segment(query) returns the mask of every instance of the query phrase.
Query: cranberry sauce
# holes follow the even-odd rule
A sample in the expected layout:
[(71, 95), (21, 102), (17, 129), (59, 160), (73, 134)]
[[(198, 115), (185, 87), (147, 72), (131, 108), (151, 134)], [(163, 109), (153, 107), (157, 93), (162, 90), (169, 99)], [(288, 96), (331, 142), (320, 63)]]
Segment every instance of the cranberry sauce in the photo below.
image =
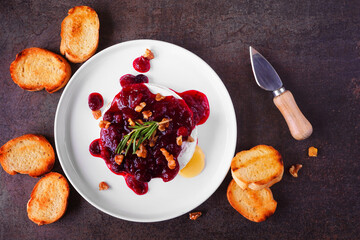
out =
[(150, 67), (150, 61), (149, 59), (142, 56), (137, 58), (133, 61), (133, 66), (135, 70), (139, 72), (144, 73), (148, 71), (149, 71)]
[(205, 123), (209, 116), (210, 112), (209, 103), (207, 98), (206, 95), (198, 91), (194, 90), (190, 90), (180, 93), (178, 93), (184, 100), (188, 106), (189, 106), (193, 113), (193, 117), (195, 125), (199, 125)]
[(133, 191), (139, 195), (143, 195), (143, 194), (147, 193), (148, 189), (148, 183), (146, 182), (137, 181), (132, 175), (129, 174), (125, 176), (125, 180), (128, 187), (133, 190)]
[(101, 156), (101, 152), (99, 143), (100, 139), (98, 139), (94, 140), (91, 144), (90, 143), (89, 150), (91, 154), (92, 155), (96, 157), (100, 157)]
[(99, 110), (102, 107), (104, 103), (102, 95), (98, 93), (94, 92), (95, 93), (91, 93), (88, 98), (88, 102), (89, 108), (93, 111)]
[(132, 84), (143, 83), (147, 83), (149, 82), (148, 77), (142, 74), (135, 76), (131, 74), (126, 74), (120, 78), (120, 84), (123, 88), (126, 85)]
[[(100, 134), (100, 155), (106, 162), (110, 170), (117, 174), (125, 175), (128, 186), (137, 194), (143, 194), (147, 192), (147, 183), (153, 178), (160, 177), (166, 182), (172, 180), (177, 174), (179, 170), (179, 166), (177, 158), (182, 148), (176, 144), (176, 138), (181, 134), (185, 141), (195, 126), (192, 112), (183, 99), (177, 99), (172, 96), (168, 96), (160, 101), (155, 100), (155, 95), (143, 84), (129, 84), (123, 86), (122, 91), (115, 96), (110, 108), (103, 116), (103, 120), (111, 122), (108, 129), (102, 128)], [(146, 144), (147, 155), (144, 159), (129, 151), (119, 166), (114, 160), (116, 148), (123, 137), (132, 130), (128, 121), (130, 118), (134, 121), (139, 120), (146, 121), (153, 121), (161, 122), (163, 118), (171, 119), (167, 128), (162, 132), (157, 130), (156, 136), (158, 137), (153, 148)], [(167, 161), (159, 149), (164, 148), (173, 156), (176, 161), (176, 168), (170, 169)], [(152, 114), (147, 120), (144, 120), (142, 112), (136, 112), (134, 108), (143, 102), (147, 103), (143, 111), (151, 110)]]

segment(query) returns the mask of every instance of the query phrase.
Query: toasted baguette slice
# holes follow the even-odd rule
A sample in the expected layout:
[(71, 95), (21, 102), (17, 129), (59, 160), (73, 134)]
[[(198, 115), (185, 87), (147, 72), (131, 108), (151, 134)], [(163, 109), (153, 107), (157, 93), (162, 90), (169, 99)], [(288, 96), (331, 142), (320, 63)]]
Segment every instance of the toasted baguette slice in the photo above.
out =
[(80, 63), (85, 61), (91, 57), (95, 53), (98, 46), (99, 36), (99, 27), (100, 25), (98, 16), (96, 12), (91, 8), (87, 6), (78, 6), (73, 8), (68, 11), (68, 15), (63, 21), (61, 25), (61, 37), (60, 52), (70, 61), (76, 63)]
[(43, 136), (39, 135), (27, 134), (9, 141), (0, 148), (0, 162), (4, 170), (8, 173), (12, 175), (19, 173), (24, 174), (28, 174), (33, 177), (37, 177), (42, 175), (50, 171), (54, 165), (55, 159), (55, 154), (53, 149), (51, 145)]
[(243, 189), (250, 188), (254, 190), (259, 190), (271, 186), (282, 179), (284, 168), (281, 156), (273, 147), (264, 145), (258, 145), (247, 151), (242, 151), (236, 154), (232, 161), (231, 166), (231, 172), (233, 178), (239, 186)]
[(44, 89), (48, 92), (51, 93), (55, 92), (64, 87), (70, 78), (71, 74), (71, 68), (68, 62), (61, 56), (47, 50), (39, 48), (29, 48), (22, 51), (16, 55), (16, 59), (10, 64), (10, 73), (14, 82), (22, 88), (29, 91), (38, 91)]
[(35, 186), (31, 194), (31, 196), (28, 202), (27, 207), (28, 216), (30, 220), (40, 225), (53, 223), (62, 217), (66, 210), (67, 206), (67, 202), (69, 194), (69, 186), (67, 180), (60, 173), (52, 172), (47, 174), (42, 178), (38, 182)]
[(227, 191), (227, 197), (230, 205), (242, 215), (246, 218), (252, 221), (257, 222), (261, 222), (265, 220), (270, 216), (274, 214), (277, 206), (277, 202), (273, 198), (272, 192), (269, 188), (265, 188), (260, 190), (253, 190), (248, 188), (244, 190), (240, 188), (238, 184), (233, 180), (229, 184)]

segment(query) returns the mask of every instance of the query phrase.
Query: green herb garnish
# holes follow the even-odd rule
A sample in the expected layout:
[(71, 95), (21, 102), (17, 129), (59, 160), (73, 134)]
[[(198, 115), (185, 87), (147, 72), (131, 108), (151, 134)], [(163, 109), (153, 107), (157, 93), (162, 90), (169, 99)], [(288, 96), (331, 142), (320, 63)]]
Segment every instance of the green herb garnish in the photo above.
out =
[(135, 154), (140, 145), (146, 140), (150, 139), (156, 131), (158, 127), (160, 124), (164, 124), (170, 121), (171, 120), (167, 120), (159, 122), (153, 121), (144, 122), (142, 125), (136, 121), (135, 126), (130, 126), (129, 128), (133, 129), (133, 130), (124, 136), (118, 145), (115, 151), (116, 154), (119, 154), (125, 151), (124, 155), (126, 156), (128, 152), (132, 145), (133, 154)]

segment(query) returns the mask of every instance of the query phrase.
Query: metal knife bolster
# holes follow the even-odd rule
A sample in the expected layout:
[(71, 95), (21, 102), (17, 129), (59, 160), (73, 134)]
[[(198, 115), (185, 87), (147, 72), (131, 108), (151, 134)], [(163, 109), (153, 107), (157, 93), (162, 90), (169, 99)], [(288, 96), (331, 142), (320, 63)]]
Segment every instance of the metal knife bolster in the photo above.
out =
[(273, 92), (274, 97), (276, 97), (280, 95), (284, 92), (285, 92), (286, 89), (283, 87), (282, 87), (278, 89), (273, 91), (272, 94)]

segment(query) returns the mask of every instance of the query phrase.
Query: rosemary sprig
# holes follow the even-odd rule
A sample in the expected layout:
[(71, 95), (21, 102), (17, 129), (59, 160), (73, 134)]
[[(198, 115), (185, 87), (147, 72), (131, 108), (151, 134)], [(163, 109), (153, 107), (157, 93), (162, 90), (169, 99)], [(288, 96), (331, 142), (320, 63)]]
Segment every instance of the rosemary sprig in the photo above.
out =
[(150, 139), (151, 137), (157, 129), (159, 125), (159, 124), (163, 122), (149, 121), (142, 124), (141, 124), (137, 122), (135, 126), (130, 126), (133, 130), (124, 136), (118, 145), (115, 151), (116, 154), (119, 154), (125, 151), (124, 155), (126, 156), (132, 145), (133, 154), (135, 154), (140, 145), (146, 140)]

